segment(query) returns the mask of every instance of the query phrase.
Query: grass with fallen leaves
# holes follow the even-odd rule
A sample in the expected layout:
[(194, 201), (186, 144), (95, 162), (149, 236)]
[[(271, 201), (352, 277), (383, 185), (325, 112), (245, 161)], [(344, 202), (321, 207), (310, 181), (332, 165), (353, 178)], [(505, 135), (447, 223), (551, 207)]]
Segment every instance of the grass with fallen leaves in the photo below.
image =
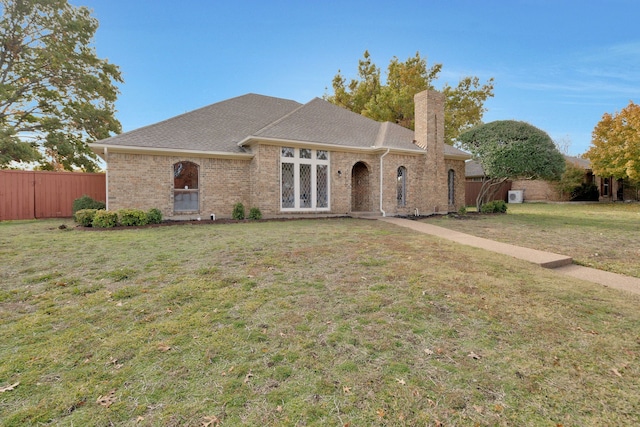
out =
[(257, 425), (272, 426), (413, 426), (418, 425), (539, 426), (634, 425), (640, 423), (640, 332), (640, 297), (568, 278), (518, 260), (439, 240), (379, 221), (333, 219), (327, 220), (178, 226), (101, 232), (58, 228), (61, 220), (0, 223), (0, 417), (2, 426), (46, 425), (191, 426)]
[(455, 216), (433, 217), (426, 220), (440, 226), (481, 237), (531, 248), (571, 256), (577, 264), (640, 278), (640, 203), (565, 203), (561, 204), (525, 203), (523, 204), (509, 204), (507, 215), (468, 215), (457, 218)]

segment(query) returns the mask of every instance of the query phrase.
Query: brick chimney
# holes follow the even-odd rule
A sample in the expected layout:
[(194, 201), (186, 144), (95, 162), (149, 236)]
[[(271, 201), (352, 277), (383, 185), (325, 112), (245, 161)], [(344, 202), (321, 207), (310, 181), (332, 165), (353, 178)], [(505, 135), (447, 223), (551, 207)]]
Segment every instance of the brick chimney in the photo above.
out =
[(427, 90), (414, 95), (415, 113), (415, 131), (414, 136), (416, 145), (426, 150), (426, 175), (428, 183), (423, 191), (428, 211), (446, 213), (448, 209), (448, 202), (446, 172), (444, 157), (444, 94), (436, 91)]

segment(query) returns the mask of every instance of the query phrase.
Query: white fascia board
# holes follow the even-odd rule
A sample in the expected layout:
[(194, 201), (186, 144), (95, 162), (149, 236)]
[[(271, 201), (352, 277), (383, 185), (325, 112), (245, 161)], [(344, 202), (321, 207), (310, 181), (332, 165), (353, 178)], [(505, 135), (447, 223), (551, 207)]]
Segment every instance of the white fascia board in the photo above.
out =
[(249, 153), (234, 153), (210, 151), (172, 149), (166, 148), (127, 146), (93, 143), (88, 145), (97, 155), (102, 155), (106, 147), (110, 153), (142, 154), (147, 155), (178, 156), (182, 156), (186, 155), (195, 157), (218, 158), (249, 160), (253, 158), (255, 154)]
[(460, 160), (465, 161), (471, 159), (472, 157), (471, 155), (455, 154), (457, 155), (449, 154), (445, 154), (444, 157), (448, 160)]
[(352, 152), (375, 153), (383, 153), (390, 149), (390, 153), (416, 155), (426, 155), (425, 151), (421, 149), (414, 150), (380, 146), (363, 147), (345, 146), (330, 144), (305, 141), (258, 137), (249, 137), (239, 142), (237, 146), (244, 147), (250, 147), (258, 144), (276, 146), (286, 146), (296, 148), (307, 148), (319, 150), (323, 150), (337, 152)]

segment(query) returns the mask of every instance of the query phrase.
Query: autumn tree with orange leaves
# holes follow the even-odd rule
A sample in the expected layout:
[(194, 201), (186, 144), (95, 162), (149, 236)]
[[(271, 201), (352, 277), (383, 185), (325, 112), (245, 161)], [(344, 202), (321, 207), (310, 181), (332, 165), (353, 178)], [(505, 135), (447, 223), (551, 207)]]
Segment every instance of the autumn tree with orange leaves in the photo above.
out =
[(591, 146), (585, 155), (591, 162), (591, 166), (594, 174), (602, 176), (612, 176), (616, 178), (628, 178), (633, 181), (640, 181), (640, 106), (630, 101), (629, 105), (619, 112), (613, 114), (605, 113), (600, 121), (593, 130)]

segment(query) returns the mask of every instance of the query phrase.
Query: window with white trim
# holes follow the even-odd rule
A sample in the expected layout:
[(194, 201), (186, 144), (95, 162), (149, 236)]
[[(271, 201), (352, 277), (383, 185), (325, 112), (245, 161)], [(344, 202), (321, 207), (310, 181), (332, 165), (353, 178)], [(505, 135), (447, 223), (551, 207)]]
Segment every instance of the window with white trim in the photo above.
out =
[(285, 211), (329, 210), (329, 152), (324, 150), (316, 150), (301, 148), (281, 147), (281, 209)]
[(199, 212), (199, 179), (198, 165), (189, 161), (184, 161), (173, 164), (174, 180), (174, 212)]

